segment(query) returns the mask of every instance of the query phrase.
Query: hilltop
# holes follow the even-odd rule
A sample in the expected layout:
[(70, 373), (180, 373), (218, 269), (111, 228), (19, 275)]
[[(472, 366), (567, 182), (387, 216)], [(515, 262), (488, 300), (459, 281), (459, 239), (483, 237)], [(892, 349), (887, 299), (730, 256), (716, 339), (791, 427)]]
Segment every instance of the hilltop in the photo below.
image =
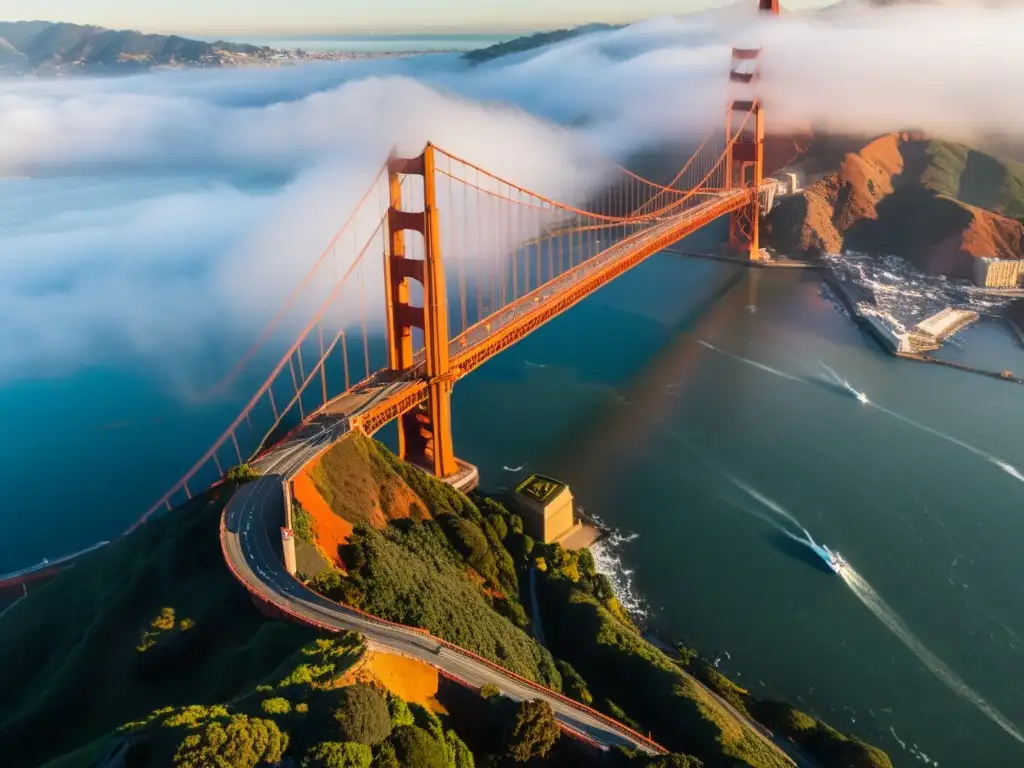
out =
[(0, 75), (124, 74), (168, 67), (219, 67), (255, 64), (278, 64), (292, 61), (341, 59), (404, 55), (411, 55), (416, 52), (391, 53), (369, 53), (284, 51), (261, 46), (223, 41), (207, 42), (174, 35), (146, 34), (131, 30), (114, 30), (96, 26), (59, 22), (23, 21), (19, 22), (0, 22)]
[(1024, 253), (1024, 165), (968, 146), (908, 133), (884, 135), (865, 143), (833, 138), (818, 139), (801, 162), (813, 180), (800, 194), (782, 199), (766, 219), (765, 244), (791, 254), (837, 253), (844, 249), (901, 256), (929, 273), (969, 279), (974, 259), (981, 257), (1020, 258)]
[(462, 58), (467, 60), (474, 64), (480, 64), (504, 56), (524, 52), (592, 33), (620, 29), (624, 26), (600, 23), (593, 23), (573, 28), (561, 29), (545, 32), (541, 32), (492, 45), (487, 47), (467, 52)]
[(93, 72), (104, 71), (136, 71), (158, 66), (221, 66), (253, 59), (270, 57), (271, 49), (257, 46), (219, 41), (211, 43), (172, 35), (146, 34), (130, 30), (113, 30), (96, 26), (57, 22), (26, 21), (22, 22), (0, 22), (0, 73), (54, 73), (72, 70)]

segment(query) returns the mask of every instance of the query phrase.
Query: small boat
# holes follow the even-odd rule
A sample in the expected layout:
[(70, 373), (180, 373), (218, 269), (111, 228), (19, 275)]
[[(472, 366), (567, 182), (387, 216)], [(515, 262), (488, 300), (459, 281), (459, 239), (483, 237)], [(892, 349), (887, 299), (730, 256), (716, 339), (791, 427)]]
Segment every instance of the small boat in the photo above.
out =
[(856, 395), (858, 401), (865, 404), (869, 401), (865, 392), (857, 392)]
[(830, 549), (826, 546), (822, 546), (818, 552), (832, 571), (837, 574), (841, 573), (847, 566), (847, 564), (840, 554)]

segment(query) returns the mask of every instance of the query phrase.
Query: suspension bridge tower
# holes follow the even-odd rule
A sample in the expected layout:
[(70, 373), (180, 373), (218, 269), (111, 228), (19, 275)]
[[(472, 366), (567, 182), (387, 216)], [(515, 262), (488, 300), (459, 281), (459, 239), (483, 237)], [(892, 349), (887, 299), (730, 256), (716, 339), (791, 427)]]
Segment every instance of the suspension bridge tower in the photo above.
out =
[[(451, 392), (454, 376), (451, 369), (448, 330), (448, 312), (436, 195), (435, 150), (429, 143), (421, 155), (408, 159), (391, 156), (387, 166), (390, 200), (387, 216), (388, 246), (385, 256), (386, 322), (389, 369), (396, 378), (408, 373), (417, 363), (413, 353), (413, 328), (422, 331), (424, 342), (424, 377), (428, 383), (427, 401), (415, 407), (399, 417), (399, 457), (431, 471), (438, 478), (451, 478), (461, 471), (454, 453), (451, 429)], [(407, 211), (402, 208), (402, 176), (422, 177), (423, 181), (423, 211)], [(423, 237), (423, 259), (407, 257), (405, 235), (411, 229)], [(410, 279), (422, 284), (422, 306), (413, 306), (410, 302)]]
[[(735, 251), (747, 253), (752, 261), (760, 260), (761, 256), (759, 236), (760, 202), (759, 190), (763, 180), (764, 158), (764, 108), (756, 93), (756, 86), (760, 76), (761, 48), (733, 48), (730, 70), (730, 96), (726, 118), (726, 141), (731, 143), (726, 163), (726, 187), (730, 189), (746, 187), (750, 189), (750, 198), (745, 205), (730, 215), (729, 232), (729, 247)], [(759, 0), (759, 11), (766, 15), (778, 15), (780, 11), (778, 0)]]

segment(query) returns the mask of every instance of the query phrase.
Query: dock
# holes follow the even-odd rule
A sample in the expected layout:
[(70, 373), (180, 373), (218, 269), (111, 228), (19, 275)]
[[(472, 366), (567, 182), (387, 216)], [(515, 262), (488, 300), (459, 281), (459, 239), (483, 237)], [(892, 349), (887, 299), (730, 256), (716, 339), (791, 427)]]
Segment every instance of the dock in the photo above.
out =
[[(875, 316), (864, 312), (852, 298), (846, 286), (829, 270), (825, 270), (823, 280), (854, 321), (868, 332), (886, 352), (898, 358), (946, 366), (960, 370), (1024, 385), (1024, 379), (1016, 376), (1009, 370), (993, 371), (977, 368), (967, 364), (935, 358), (923, 353), (940, 348), (943, 340), (980, 318), (977, 312), (947, 308), (916, 325), (916, 332), (899, 333), (888, 327)], [(943, 336), (940, 338), (920, 329), (922, 326)]]

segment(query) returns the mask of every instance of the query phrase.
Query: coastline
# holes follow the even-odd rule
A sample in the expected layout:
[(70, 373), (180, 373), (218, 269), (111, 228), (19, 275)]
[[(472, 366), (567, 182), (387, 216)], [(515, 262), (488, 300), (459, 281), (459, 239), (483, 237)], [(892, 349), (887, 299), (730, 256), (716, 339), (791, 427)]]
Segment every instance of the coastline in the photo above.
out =
[[(976, 374), (1024, 385), (1024, 379), (1015, 375), (1008, 371), (993, 371), (962, 363), (939, 359), (923, 353), (901, 351), (892, 347), (890, 340), (885, 337), (880, 330), (861, 313), (843, 281), (837, 279), (831, 270), (825, 268), (822, 279), (832, 294), (847, 312), (853, 321), (873, 338), (884, 352), (897, 358), (941, 365)], [(1024, 332), (1009, 318), (1000, 317), (994, 318), (1007, 325), (1020, 344), (1024, 347)]]

